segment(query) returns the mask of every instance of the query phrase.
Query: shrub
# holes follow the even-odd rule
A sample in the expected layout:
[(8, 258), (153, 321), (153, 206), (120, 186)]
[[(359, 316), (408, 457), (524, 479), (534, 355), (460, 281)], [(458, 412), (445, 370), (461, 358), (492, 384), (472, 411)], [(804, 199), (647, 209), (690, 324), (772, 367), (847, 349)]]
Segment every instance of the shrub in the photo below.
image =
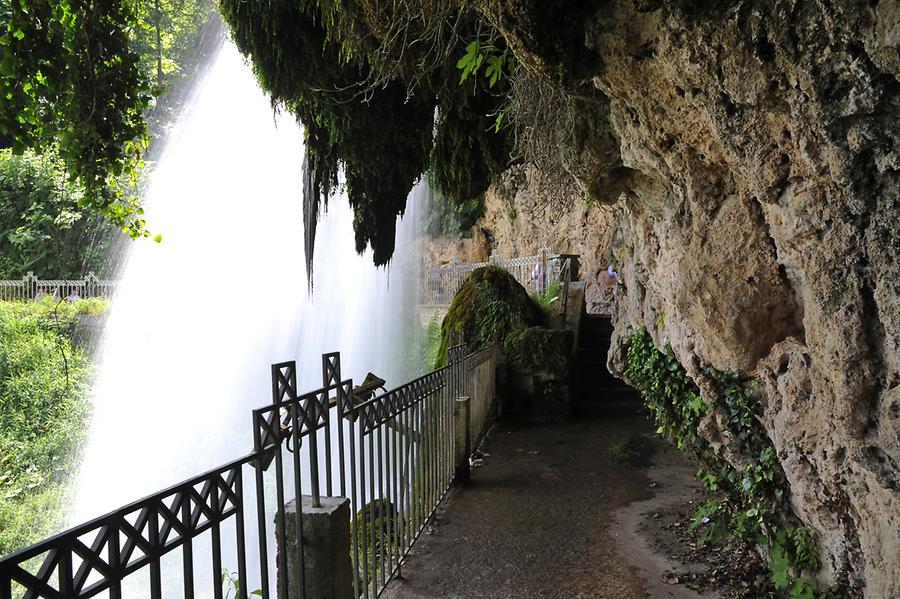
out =
[(115, 229), (95, 214), (81, 205), (83, 197), (82, 191), (67, 180), (61, 163), (52, 155), (41, 156), (29, 151), (18, 157), (9, 150), (0, 150), (0, 279), (19, 279), (30, 270), (42, 276), (56, 278), (77, 278), (90, 270), (103, 271), (106, 248)]
[(73, 345), (65, 332), (77, 314), (100, 311), (104, 302), (100, 300), (83, 300), (61, 303), (54, 317), (54, 303), (49, 298), (36, 302), (0, 302), (0, 554), (5, 554), (26, 546), (53, 532), (62, 523), (62, 509), (67, 493), (67, 483), (82, 442), (88, 414), (87, 394), (89, 390), (91, 367), (83, 351)]

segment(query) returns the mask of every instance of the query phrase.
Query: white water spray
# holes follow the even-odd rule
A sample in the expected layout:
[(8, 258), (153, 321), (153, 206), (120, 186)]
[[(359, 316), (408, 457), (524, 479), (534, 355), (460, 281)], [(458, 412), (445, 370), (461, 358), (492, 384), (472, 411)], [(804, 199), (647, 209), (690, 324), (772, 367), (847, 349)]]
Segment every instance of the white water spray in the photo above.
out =
[(251, 449), (250, 410), (270, 402), (269, 364), (294, 359), (298, 362), (298, 384), (303, 391), (321, 386), (321, 352), (342, 351), (343, 377), (359, 380), (370, 370), (388, 379), (390, 387), (406, 382), (394, 358), (405, 328), (415, 321), (416, 239), (415, 198), (398, 228), (396, 259), (391, 271), (373, 268), (370, 251), (360, 257), (353, 249), (352, 214), (345, 197), (334, 197), (318, 226), (314, 264), (315, 290), (309, 297), (303, 258), (301, 194), (302, 133), (290, 115), (275, 116), (246, 63), (231, 43), (223, 44), (167, 142), (153, 175), (146, 201), (148, 226), (163, 235), (163, 243), (134, 242), (122, 269), (120, 290), (114, 301), (100, 348), (93, 420), (83, 458), (70, 524), (94, 517), (246, 453)]

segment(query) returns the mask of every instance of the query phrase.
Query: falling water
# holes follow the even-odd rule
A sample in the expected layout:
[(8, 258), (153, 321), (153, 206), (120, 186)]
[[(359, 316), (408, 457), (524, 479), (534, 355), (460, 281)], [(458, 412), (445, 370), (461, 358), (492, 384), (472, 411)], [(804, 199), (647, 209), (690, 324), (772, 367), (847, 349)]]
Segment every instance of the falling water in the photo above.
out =
[[(357, 255), (353, 249), (352, 214), (345, 197), (334, 197), (318, 227), (313, 296), (309, 295), (303, 260), (301, 189), (302, 133), (289, 115), (275, 115), (244, 60), (230, 42), (224, 42), (173, 131), (156, 166), (146, 198), (146, 216), (152, 231), (163, 234), (163, 243), (134, 242), (122, 269), (120, 290), (113, 303), (101, 346), (94, 396), (94, 416), (79, 476), (71, 523), (93, 517), (244, 454), (251, 449), (250, 409), (269, 403), (269, 364), (295, 358), (302, 390), (321, 386), (320, 353), (341, 350), (344, 376), (360, 380), (370, 369), (396, 386), (406, 374), (393, 358), (414, 315), (416, 221), (413, 207), (398, 226), (396, 259), (390, 270), (373, 268), (371, 254)], [(410, 207), (422, 204), (412, 197)]]

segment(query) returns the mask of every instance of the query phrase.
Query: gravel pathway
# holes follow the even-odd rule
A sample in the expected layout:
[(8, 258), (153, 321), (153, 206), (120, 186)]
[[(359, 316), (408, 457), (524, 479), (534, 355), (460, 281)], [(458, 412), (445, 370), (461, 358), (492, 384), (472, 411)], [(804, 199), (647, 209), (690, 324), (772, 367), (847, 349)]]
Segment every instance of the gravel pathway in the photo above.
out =
[(652, 432), (649, 423), (639, 417), (567, 423), (553, 426), (527, 427), (498, 424), (483, 447), (483, 463), (474, 469), (470, 485), (453, 491), (438, 512), (433, 525), (420, 539), (402, 570), (403, 578), (392, 582), (383, 596), (390, 599), (461, 598), (591, 598), (682, 597), (697, 596), (685, 588), (663, 585), (641, 566), (640, 548), (623, 540), (621, 519), (613, 512), (637, 501), (647, 500), (667, 486), (667, 477), (692, 478), (683, 458), (666, 460), (670, 467), (640, 468), (611, 464), (607, 451), (610, 444), (623, 441), (633, 435)]

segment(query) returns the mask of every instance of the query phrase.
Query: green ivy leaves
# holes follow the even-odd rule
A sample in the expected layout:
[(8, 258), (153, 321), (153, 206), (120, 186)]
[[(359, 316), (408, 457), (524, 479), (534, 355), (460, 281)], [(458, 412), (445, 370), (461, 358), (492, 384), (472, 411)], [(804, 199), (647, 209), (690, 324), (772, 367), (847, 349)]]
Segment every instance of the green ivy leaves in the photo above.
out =
[(471, 75), (476, 74), (484, 59), (484, 55), (480, 52), (481, 48), (479, 41), (472, 41), (467, 45), (465, 54), (461, 57), (457, 63), (457, 68), (461, 70), (460, 85)]
[(85, 191), (81, 205), (99, 212), (134, 237), (145, 235), (143, 219), (137, 218), (138, 201), (127, 191), (142, 165), (142, 151), (148, 137), (143, 115), (150, 102), (149, 86), (138, 65), (139, 58), (130, 46), (131, 33), (139, 24), (133, 2), (96, 3), (85, 0), (21, 0), (10, 4), (9, 10), (0, 14), (0, 131), (7, 138), (17, 154), (29, 147), (39, 152), (58, 152), (66, 165), (70, 179), (78, 181)]
[(661, 350), (655, 347), (651, 335), (643, 327), (630, 335), (625, 379), (640, 391), (645, 403), (654, 414), (659, 433), (671, 438), (679, 449), (690, 449), (704, 465), (697, 474), (708, 490), (727, 494), (702, 505), (695, 515), (694, 526), (704, 525), (704, 540), (710, 540), (724, 530), (733, 537), (749, 539), (768, 547), (773, 584), (780, 589), (790, 588), (790, 597), (814, 597), (815, 585), (804, 577), (804, 573), (817, 571), (819, 567), (814, 536), (806, 527), (786, 527), (785, 520), (790, 518), (790, 510), (785, 501), (783, 474), (774, 447), (760, 425), (755, 398), (757, 381), (706, 367), (702, 373), (717, 389), (716, 409), (727, 417), (727, 430), (735, 440), (732, 449), (745, 458), (745, 465), (741, 471), (717, 456), (707, 441), (696, 433), (700, 420), (710, 408), (700, 396), (699, 390), (668, 346)]
[[(464, 54), (458, 61), (456, 67), (461, 71), (459, 84), (463, 83), (471, 76), (476, 76), (483, 63), (487, 63), (484, 75), (487, 80), (488, 88), (493, 88), (505, 76), (512, 72), (515, 66), (515, 61), (505, 48), (501, 54), (498, 49), (492, 45), (483, 46), (476, 40), (469, 43)], [(496, 126), (499, 128), (499, 118)]]

